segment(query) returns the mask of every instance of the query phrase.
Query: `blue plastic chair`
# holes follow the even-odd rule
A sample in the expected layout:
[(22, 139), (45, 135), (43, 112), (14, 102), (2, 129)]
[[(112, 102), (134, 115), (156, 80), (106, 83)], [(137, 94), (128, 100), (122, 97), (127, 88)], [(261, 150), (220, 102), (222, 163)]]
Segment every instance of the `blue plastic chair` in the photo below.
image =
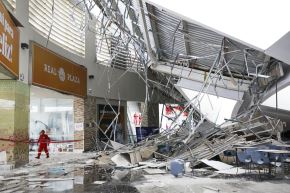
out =
[(253, 152), (251, 152), (251, 156), (253, 164), (255, 164), (257, 166), (259, 173), (259, 177), (261, 180), (261, 174), (260, 170), (263, 169), (265, 174), (266, 168), (265, 166), (268, 166), (269, 170), (270, 173), (270, 160), (267, 153), (256, 151)]
[[(270, 154), (270, 160), (273, 161), (278, 161), (282, 162), (288, 158), (289, 154), (279, 154), (279, 156), (277, 159), (277, 153), (276, 155), (274, 154)], [(271, 148), (269, 149), (280, 150), (288, 150), (286, 149), (288, 148), (279, 146), (273, 145), (268, 146)]]
[(250, 155), (248, 154), (247, 153), (247, 152), (242, 149), (241, 151), (237, 151), (237, 155), (239, 162), (244, 163), (242, 164), (246, 164), (245, 165), (249, 172), (250, 172), (251, 168), (251, 164), (252, 160)]

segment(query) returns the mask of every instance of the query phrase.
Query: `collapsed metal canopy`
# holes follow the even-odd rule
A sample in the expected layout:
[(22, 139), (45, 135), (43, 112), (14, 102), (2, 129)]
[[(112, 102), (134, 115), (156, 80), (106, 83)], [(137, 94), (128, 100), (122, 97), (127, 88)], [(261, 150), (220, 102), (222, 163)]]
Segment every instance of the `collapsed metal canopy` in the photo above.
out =
[[(217, 56), (220, 52), (225, 58), (225, 62), (228, 62), (228, 66), (230, 71), (237, 76), (241, 77), (244, 76), (248, 76), (247, 78), (251, 79), (249, 75), (252, 75), (256, 73), (256, 66), (267, 61), (266, 55), (261, 52), (230, 39), (219, 34), (200, 25), (188, 22), (150, 4), (146, 4), (148, 11), (147, 15), (150, 19), (151, 30), (154, 35), (156, 48), (160, 61), (173, 62), (179, 65), (183, 65), (186, 64), (189, 68), (200, 69), (205, 71), (209, 71)], [(222, 74), (229, 75), (226, 68)]]
[[(284, 74), (279, 61), (268, 56), (261, 52), (198, 24), (190, 22), (171, 13), (158, 8), (141, 0), (101, 0), (87, 1), (83, 0), (90, 15), (93, 5), (98, 6), (101, 11), (97, 19), (97, 48), (99, 55), (97, 55), (97, 63), (105, 64), (109, 68), (117, 68), (125, 70), (117, 80), (121, 79), (128, 72), (135, 72), (145, 84), (146, 95), (144, 104), (145, 108), (155, 95), (154, 88), (171, 97), (177, 102), (182, 104), (181, 113), (172, 118), (172, 124), (161, 133), (149, 140), (144, 141), (133, 147), (129, 145), (129, 149), (140, 148), (167, 143), (172, 143), (175, 149), (171, 158), (177, 157), (190, 160), (196, 163), (203, 158), (210, 158), (230, 148), (235, 144), (243, 142), (249, 138), (254, 138), (253, 142), (262, 142), (276, 136), (284, 128), (279, 120), (267, 116), (260, 107), (261, 100), (270, 87)], [(228, 120), (221, 124), (217, 124), (213, 121), (209, 121), (206, 114), (202, 114), (200, 108), (202, 99), (208, 96), (208, 94), (225, 97), (232, 98), (240, 102), (235, 114)], [(108, 141), (104, 143), (104, 151), (108, 146), (113, 134), (106, 133), (112, 126), (117, 124), (120, 113), (120, 107), (114, 113), (114, 119), (103, 132), (99, 124), (93, 121), (95, 126), (105, 135)], [(178, 92), (179, 87), (199, 91), (192, 99), (181, 96), (182, 92)], [(109, 95), (112, 88), (110, 77), (106, 77), (108, 81), (108, 92), (105, 98), (107, 105), (111, 107)], [(176, 124), (180, 115), (185, 112), (189, 116), (181, 123)], [(119, 107), (122, 102), (119, 98)], [(111, 72), (110, 76), (115, 75)]]

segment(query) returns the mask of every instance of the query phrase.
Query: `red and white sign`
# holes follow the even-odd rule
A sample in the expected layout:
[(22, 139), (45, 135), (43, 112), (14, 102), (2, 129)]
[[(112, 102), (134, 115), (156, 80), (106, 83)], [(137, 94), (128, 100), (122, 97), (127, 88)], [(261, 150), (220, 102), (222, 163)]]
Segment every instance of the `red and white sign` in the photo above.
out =
[(133, 119), (135, 126), (140, 126), (142, 121), (142, 117), (141, 113), (139, 113), (135, 112), (133, 116)]
[[(171, 104), (166, 104), (165, 107), (165, 111), (164, 115), (166, 115), (168, 117), (174, 117), (178, 114), (184, 110), (184, 107), (180, 106), (181, 105)], [(184, 111), (186, 112), (183, 112), (183, 116), (188, 116), (188, 112)]]

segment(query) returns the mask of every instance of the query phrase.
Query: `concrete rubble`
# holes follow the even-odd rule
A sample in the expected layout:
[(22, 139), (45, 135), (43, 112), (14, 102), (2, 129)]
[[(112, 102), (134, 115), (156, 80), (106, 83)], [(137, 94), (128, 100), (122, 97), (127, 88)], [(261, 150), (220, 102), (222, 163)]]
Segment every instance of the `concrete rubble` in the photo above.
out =
[[(85, 153), (77, 155), (73, 155), (67, 154), (67, 158), (52, 156), (53, 162), (44, 160), (34, 161), (22, 168), (16, 169), (12, 169), (10, 174), (5, 174), (0, 177), (0, 192), (59, 192), (69, 190), (73, 190), (79, 192), (89, 192), (97, 190), (101, 192), (140, 192), (144, 193), (151, 192), (153, 187), (154, 192), (182, 192), (186, 193), (191, 192), (241, 192), (245, 191), (245, 184), (249, 192), (255, 192), (255, 188), (261, 191), (264, 187), (259, 186), (259, 183), (255, 177), (258, 174), (253, 171), (252, 176), (246, 175), (245, 169), (231, 165), (218, 161), (203, 159), (198, 161), (199, 164), (194, 164), (190, 158), (191, 162), (184, 162), (184, 170), (182, 176), (176, 177), (171, 174), (170, 161), (175, 158), (166, 154), (160, 159), (158, 149), (154, 150), (150, 158), (146, 157), (137, 162), (134, 159), (131, 164), (131, 159), (127, 152), (135, 152), (141, 147), (136, 144), (136, 147), (126, 146), (125, 150), (121, 149), (95, 153)], [(278, 184), (274, 186), (265, 184), (269, 189), (262, 192), (275, 192), (277, 190), (285, 192)], [(271, 183), (271, 179), (267, 179), (264, 183)], [(155, 150), (157, 152), (157, 159), (154, 155)], [(286, 174), (284, 180), (288, 180)], [(136, 157), (136, 152), (132, 154)], [(285, 184), (283, 187), (289, 186)], [(169, 154), (174, 156), (174, 153)]]

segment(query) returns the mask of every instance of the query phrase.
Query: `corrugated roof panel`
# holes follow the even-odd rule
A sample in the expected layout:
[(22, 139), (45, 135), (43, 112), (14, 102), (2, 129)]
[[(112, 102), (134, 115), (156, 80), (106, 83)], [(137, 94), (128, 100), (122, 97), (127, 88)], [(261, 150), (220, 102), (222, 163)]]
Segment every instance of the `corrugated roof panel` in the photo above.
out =
[[(207, 29), (199, 25), (185, 21), (181, 21), (181, 19), (161, 9), (157, 8), (152, 5), (147, 5), (149, 8), (150, 21), (156, 25), (154, 32), (158, 40), (162, 60), (166, 61), (171, 60), (171, 61), (175, 60), (177, 55), (181, 53), (180, 61), (189, 60), (194, 56), (198, 58), (194, 62), (197, 66), (197, 67), (209, 69), (214, 63), (220, 52), (225, 53), (225, 57), (226, 61), (229, 61), (228, 66), (233, 73), (240, 74), (247, 74), (247, 68), (250, 73), (256, 72), (256, 64), (264, 63), (265, 55), (258, 51), (249, 48), (241, 44), (225, 38), (225, 37), (209, 29)], [(245, 64), (245, 60), (244, 53), (247, 53), (247, 67)], [(227, 73), (227, 67), (223, 69)], [(225, 65), (222, 62), (220, 66)], [(225, 48), (221, 48), (223, 44)]]

